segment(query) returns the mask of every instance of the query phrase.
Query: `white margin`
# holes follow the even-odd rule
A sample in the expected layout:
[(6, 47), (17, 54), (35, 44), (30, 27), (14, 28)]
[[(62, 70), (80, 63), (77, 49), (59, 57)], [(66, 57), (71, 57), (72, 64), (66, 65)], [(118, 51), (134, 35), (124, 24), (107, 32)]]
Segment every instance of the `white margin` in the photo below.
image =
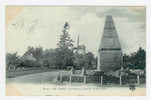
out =
[[(151, 75), (151, 33), (151, 24), (151, 1), (149, 0), (125, 0), (126, 2), (123, 0), (118, 0), (113, 2), (113, 0), (109, 1), (93, 0), (43, 0), (3, 0), (0, 4), (0, 20), (1, 18), (0, 25), (0, 66), (0, 99), (3, 100), (44, 100), (86, 100), (84, 99), (91, 100), (114, 100), (112, 99), (119, 100), (150, 100), (151, 98)], [(59, 97), (55, 96), (33, 96), (19, 96), (21, 97), (13, 96), (5, 96), (5, 43), (6, 45), (5, 38), (5, 6), (7, 5), (25, 5), (27, 6), (38, 5), (36, 6), (41, 5), (47, 6), (49, 5), (53, 6), (57, 5), (64, 6), (62, 5), (69, 6), (78, 6), (78, 5), (82, 6), (86, 5), (93, 6), (146, 6), (146, 39), (147, 47), (146, 45), (147, 57), (146, 63), (147, 69), (147, 83), (146, 87), (147, 91), (147, 96), (136, 96), (132, 97), (122, 96), (57, 96)], [(135, 2), (130, 2), (133, 1)]]

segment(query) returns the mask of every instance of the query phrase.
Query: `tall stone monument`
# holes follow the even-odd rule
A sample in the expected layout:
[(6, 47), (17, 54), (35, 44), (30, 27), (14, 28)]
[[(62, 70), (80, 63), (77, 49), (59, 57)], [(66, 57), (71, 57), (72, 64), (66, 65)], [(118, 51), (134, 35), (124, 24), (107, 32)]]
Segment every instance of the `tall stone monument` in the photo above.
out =
[(102, 71), (106, 73), (108, 73), (116, 71), (116, 70), (121, 68), (122, 66), (123, 59), (121, 46), (120, 44), (119, 37), (118, 37), (116, 29), (113, 21), (112, 16), (106, 16), (106, 19), (104, 28), (103, 35), (101, 39), (101, 42), (99, 46), (98, 55), (98, 64), (97, 69), (98, 71)]

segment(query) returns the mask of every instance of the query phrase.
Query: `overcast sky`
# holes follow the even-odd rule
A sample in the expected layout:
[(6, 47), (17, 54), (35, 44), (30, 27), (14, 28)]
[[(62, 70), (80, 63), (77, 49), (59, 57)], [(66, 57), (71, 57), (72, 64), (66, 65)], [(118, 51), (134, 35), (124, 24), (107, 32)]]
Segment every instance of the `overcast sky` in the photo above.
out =
[[(69, 22), (70, 26), (70, 34), (76, 45), (78, 34), (80, 35), (80, 44), (82, 44), (86, 45), (86, 50), (89, 51), (94, 52), (92, 53), (97, 54), (98, 46), (99, 48), (100, 41), (103, 31), (105, 20), (105, 16), (108, 15), (112, 15), (120, 41), (122, 48), (123, 52), (128, 54), (133, 52), (137, 50), (139, 47), (146, 48), (146, 35), (145, 30), (146, 32), (145, 21), (145, 8), (141, 7), (23, 7), (23, 9), (10, 21), (9, 22), (6, 28), (6, 46), (7, 52), (11, 52), (12, 53), (17, 51), (21, 56), (25, 51), (26, 51), (28, 46), (33, 46), (35, 47), (40, 46), (44, 48), (44, 49), (55, 48), (57, 47), (56, 43), (57, 44), (62, 33), (63, 26), (66, 21)], [(6, 17), (13, 13), (13, 7), (9, 10), (10, 14), (6, 13)]]

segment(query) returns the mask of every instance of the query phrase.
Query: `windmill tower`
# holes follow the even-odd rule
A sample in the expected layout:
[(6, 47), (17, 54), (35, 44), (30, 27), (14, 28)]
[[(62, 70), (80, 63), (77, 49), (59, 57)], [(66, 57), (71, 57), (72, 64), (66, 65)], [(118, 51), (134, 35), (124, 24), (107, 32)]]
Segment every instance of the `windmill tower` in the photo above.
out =
[(86, 48), (85, 45), (81, 45), (79, 44), (80, 42), (79, 43), (80, 39), (79, 41), (80, 37), (78, 34), (77, 45), (77, 53), (79, 54), (83, 54), (83, 56), (86, 52)]

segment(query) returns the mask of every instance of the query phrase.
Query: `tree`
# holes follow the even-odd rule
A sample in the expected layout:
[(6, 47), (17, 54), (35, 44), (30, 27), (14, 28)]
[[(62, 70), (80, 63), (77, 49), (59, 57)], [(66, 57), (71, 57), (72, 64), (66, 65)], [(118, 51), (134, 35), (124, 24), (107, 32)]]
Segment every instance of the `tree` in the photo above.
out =
[(136, 54), (134, 58), (137, 59), (134, 64), (135, 64), (136, 68), (135, 66), (135, 69), (145, 69), (146, 63), (146, 55), (145, 50), (140, 47)]
[(57, 43), (58, 47), (57, 49), (56, 47), (57, 56), (56, 54), (57, 59), (56, 57), (57, 62), (57, 66), (62, 69), (65, 69), (67, 65), (68, 66), (74, 65), (73, 64), (73, 41), (70, 36), (69, 33), (70, 26), (69, 26), (68, 22), (65, 22), (62, 33), (60, 37), (60, 40), (58, 44)]
[(15, 70), (18, 66), (19, 66), (21, 61), (20, 62), (20, 58), (17, 53), (18, 52), (11, 54), (12, 53), (7, 53), (6, 58), (6, 66), (7, 64), (6, 68), (7, 70), (11, 69), (12, 66)]
[(146, 62), (146, 54), (145, 50), (140, 47), (137, 51), (138, 52), (135, 52), (129, 55), (124, 54), (123, 59), (123, 64), (125, 65), (122, 65), (126, 68), (133, 69), (141, 69), (145, 70)]
[[(93, 54), (94, 53), (89, 52), (85, 54), (81, 54), (75, 53), (74, 60), (74, 66), (78, 68), (78, 69), (82, 69), (80, 68), (85, 67), (87, 69), (91, 69), (95, 67), (96, 65), (96, 60)], [(95, 65), (95, 66), (94, 67), (94, 65)]]
[(43, 56), (44, 58), (43, 59), (44, 63), (43, 61), (45, 67), (54, 68), (56, 68), (56, 62), (57, 64), (56, 56), (57, 54), (55, 49), (48, 49), (44, 51)]
[[(41, 47), (35, 47), (37, 48), (32, 47), (28, 47), (27, 51), (24, 53), (23, 58), (24, 56), (23, 61), (24, 65), (28, 65), (29, 63), (30, 67), (37, 67), (35, 66), (39, 67), (42, 67), (43, 65), (43, 57), (44, 59), (43, 54), (43, 48)], [(31, 59), (27, 59), (30, 57), (31, 58), (35, 58), (36, 60)]]
[(35, 47), (37, 48), (31, 47), (29, 45), (28, 50), (23, 54), (26, 55), (31, 55), (32, 54), (35, 59), (36, 57), (36, 61), (37, 59), (38, 61), (42, 59), (43, 57), (43, 48), (41, 47)]
[(86, 66), (86, 62), (85, 55), (80, 54), (76, 53), (74, 55), (74, 68), (77, 69), (83, 69), (81, 68)]
[[(85, 59), (86, 67), (87, 69), (91, 69), (95, 67), (96, 65), (96, 60), (93, 53), (91, 52), (89, 52), (85, 54)], [(94, 67), (94, 65), (95, 65), (95, 66)]]
[(32, 53), (27, 54), (29, 53), (25, 53), (21, 58), (21, 62), (20, 66), (25, 67), (29, 67), (27, 68), (32, 67), (40, 67), (40, 66), (37, 62), (36, 58), (32, 55)]

